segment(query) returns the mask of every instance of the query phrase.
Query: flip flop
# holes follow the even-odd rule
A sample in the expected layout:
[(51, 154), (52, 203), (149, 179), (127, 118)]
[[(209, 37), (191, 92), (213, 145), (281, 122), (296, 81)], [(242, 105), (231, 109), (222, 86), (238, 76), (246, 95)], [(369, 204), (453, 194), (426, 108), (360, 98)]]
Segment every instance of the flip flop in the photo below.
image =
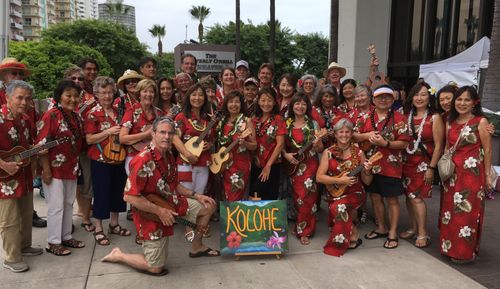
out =
[(388, 233), (382, 233), (378, 232), (375, 230), (374, 230), (369, 233), (365, 234), (364, 237), (366, 239), (371, 240), (379, 238), (384, 238), (388, 237)]
[[(386, 249), (393, 249), (397, 248), (399, 244), (397, 243), (399, 242), (398, 238), (387, 238), (387, 239), (383, 246)], [(392, 242), (395, 242), (396, 244), (396, 245), (391, 247), (391, 246), (388, 245)]]
[[(193, 258), (204, 257), (216, 257), (220, 256), (220, 251), (209, 248), (206, 249), (206, 250), (194, 253), (190, 252), (189, 255), (189, 257)], [(210, 252), (216, 252), (216, 254), (210, 254)]]
[[(363, 243), (362, 239), (359, 239), (359, 238), (355, 241), (351, 241), (350, 240), (348, 249), (352, 250), (357, 248), (358, 247)], [(354, 245), (354, 247), (350, 247), (353, 245)]]
[(91, 232), (95, 231), (95, 226), (91, 223), (86, 223), (82, 222), (80, 226), (83, 227), (86, 232)]
[[(431, 240), (430, 236), (426, 235), (427, 236), (419, 236), (416, 238), (415, 247), (423, 249), (421, 248), (424, 248), (429, 247), (431, 244)], [(425, 242), (423, 246), (419, 246), (417, 245), (417, 241), (424, 240), (425, 238)]]
[(406, 231), (399, 234), (399, 238), (407, 240), (415, 238), (416, 234), (416, 232), (412, 230), (406, 230)]

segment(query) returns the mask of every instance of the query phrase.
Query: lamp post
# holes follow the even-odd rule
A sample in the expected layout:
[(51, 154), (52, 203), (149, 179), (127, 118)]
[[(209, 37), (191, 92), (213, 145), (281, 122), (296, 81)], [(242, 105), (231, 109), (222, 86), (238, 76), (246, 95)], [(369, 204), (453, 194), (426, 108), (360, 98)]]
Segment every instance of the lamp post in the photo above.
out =
[(1, 1), (0, 6), (0, 59), (2, 59), (6, 57), (8, 53), (9, 31), (10, 24), (8, 20), (9, 20), (9, 14), (8, 10), (9, 6), (9, 1)]

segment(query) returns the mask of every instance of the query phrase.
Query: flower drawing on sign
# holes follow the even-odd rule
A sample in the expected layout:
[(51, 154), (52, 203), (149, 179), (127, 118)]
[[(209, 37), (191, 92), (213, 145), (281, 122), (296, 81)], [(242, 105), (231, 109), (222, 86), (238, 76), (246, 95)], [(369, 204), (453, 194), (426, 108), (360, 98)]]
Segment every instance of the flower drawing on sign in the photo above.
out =
[(234, 231), (232, 231), (226, 238), (227, 242), (228, 242), (227, 246), (234, 249), (239, 248), (241, 244), (242, 238), (239, 234)]
[(275, 248), (282, 249), (281, 244), (283, 244), (286, 240), (286, 236), (284, 236), (280, 237), (276, 231), (273, 231), (273, 236), (270, 237), (266, 244), (268, 248)]

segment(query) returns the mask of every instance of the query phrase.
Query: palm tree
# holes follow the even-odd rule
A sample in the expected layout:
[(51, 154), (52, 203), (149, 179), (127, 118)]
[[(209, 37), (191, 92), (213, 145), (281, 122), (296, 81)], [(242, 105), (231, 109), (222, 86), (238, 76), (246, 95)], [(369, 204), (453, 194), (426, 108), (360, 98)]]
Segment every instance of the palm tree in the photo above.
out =
[(123, 0), (109, 0), (105, 3), (106, 9), (107, 9), (111, 19), (115, 21), (117, 23), (119, 23), (120, 17), (122, 15), (128, 14), (129, 10), (130, 12), (130, 7), (127, 6), (123, 4)]
[(199, 20), (198, 31), (199, 44), (200, 43), (202, 43), (203, 39), (203, 21), (207, 18), (210, 13), (210, 8), (208, 8), (204, 6), (195, 6), (193, 5), (189, 12), (193, 18), (194, 19)]
[(330, 33), (329, 48), (328, 63), (330, 63), (334, 61), (337, 62), (338, 52), (338, 27), (339, 5), (339, 0), (331, 0), (330, 23)]
[(486, 76), (483, 93), (482, 100), (485, 107), (494, 111), (500, 111), (500, 103), (498, 95), (498, 91), (500, 91), (500, 82), (498, 81), (500, 78), (500, 8), (500, 0), (494, 0), (494, 12), (492, 28), (492, 32), (490, 46), (490, 51), (488, 69)]
[(162, 41), (161, 39), (166, 35), (165, 26), (159, 25), (154, 24), (153, 27), (148, 30), (151, 34), (154, 37), (158, 37), (158, 56), (161, 57), (162, 55)]
[(270, 28), (270, 40), (269, 47), (270, 45), (269, 59), (269, 63), (273, 64), (274, 66), (275, 59), (276, 39), (276, 31), (275, 10), (275, 0), (270, 0), (270, 20), (269, 24)]
[(240, 23), (240, 0), (236, 0), (236, 14), (235, 27), (236, 47), (236, 59), (238, 62), (241, 58), (241, 42)]

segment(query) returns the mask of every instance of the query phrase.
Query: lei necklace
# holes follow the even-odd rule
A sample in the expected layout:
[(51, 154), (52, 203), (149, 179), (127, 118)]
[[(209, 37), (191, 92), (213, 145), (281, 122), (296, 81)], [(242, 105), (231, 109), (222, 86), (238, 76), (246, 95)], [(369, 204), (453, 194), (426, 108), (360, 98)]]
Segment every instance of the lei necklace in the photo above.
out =
[(165, 172), (161, 167), (157, 160), (156, 159), (156, 155), (153, 148), (149, 144), (146, 149), (151, 153), (153, 161), (161, 176), (164, 181), (168, 184), (172, 183), (173, 182), (177, 179), (177, 174), (175, 169), (171, 169), (169, 168), (174, 166), (169, 166), (167, 165), (168, 170), (168, 174), (165, 174)]
[[(356, 146), (351, 143), (350, 143), (348, 148), (344, 149), (340, 148), (336, 142), (332, 147), (331, 151), (332, 151), (334, 157), (339, 163), (339, 170), (343, 172), (348, 171), (350, 171), (359, 165), (359, 161), (357, 157), (356, 156)], [(351, 161), (348, 161), (348, 158), (344, 159), (342, 156), (343, 152), (348, 149), (350, 149), (350, 155)]]
[(271, 124), (274, 119), (274, 115), (272, 115), (263, 123), (261, 120), (261, 118), (258, 119), (256, 123), (256, 135), (259, 137), (265, 136), (264, 135), (267, 129)]
[(194, 129), (201, 132), (205, 131), (206, 127), (206, 123), (204, 124), (200, 124), (200, 120), (196, 119), (192, 120), (191, 118), (188, 118), (188, 121)]
[(305, 124), (301, 129), (304, 135), (303, 140), (300, 144), (296, 142), (292, 135), (292, 132), (294, 128), (294, 124), (295, 120), (296, 119), (290, 118), (287, 119), (286, 124), (288, 132), (288, 138), (291, 142), (294, 147), (299, 148), (303, 147), (311, 138), (313, 134), (314, 129), (314, 125), (312, 121), (310, 120), (308, 116), (305, 116)]
[(232, 122), (233, 127), (230, 132), (226, 135), (224, 133), (224, 128), (229, 118), (225, 116), (219, 125), (217, 131), (217, 138), (219, 141), (219, 145), (223, 146), (230, 141), (235, 134), (235, 133), (239, 131), (239, 123), (243, 120), (244, 116), (241, 112)]
[[(374, 130), (374, 131), (378, 131), (378, 124), (384, 120), (384, 119), (379, 120), (376, 124), (375, 119), (375, 112), (376, 114), (375, 108), (374, 108), (371, 114), (371, 124)], [(380, 132), (384, 130), (388, 124), (388, 123), (392, 116), (393, 112), (392, 110), (389, 110), (388, 114), (386, 115), (385, 122)]]
[(415, 130), (414, 125), (414, 110), (412, 109), (408, 117), (408, 123), (411, 124), (410, 131), (411, 129), (410, 133), (412, 134), (413, 138), (415, 138), (415, 133), (417, 134), (417, 138), (413, 141), (413, 147), (410, 151), (409, 147), (409, 144), (406, 148), (406, 152), (409, 154), (413, 155), (416, 151), (421, 141), (422, 134), (424, 125), (426, 121), (428, 115), (428, 111), (426, 108), (426, 110), (423, 117), (421, 122), (417, 130)]

